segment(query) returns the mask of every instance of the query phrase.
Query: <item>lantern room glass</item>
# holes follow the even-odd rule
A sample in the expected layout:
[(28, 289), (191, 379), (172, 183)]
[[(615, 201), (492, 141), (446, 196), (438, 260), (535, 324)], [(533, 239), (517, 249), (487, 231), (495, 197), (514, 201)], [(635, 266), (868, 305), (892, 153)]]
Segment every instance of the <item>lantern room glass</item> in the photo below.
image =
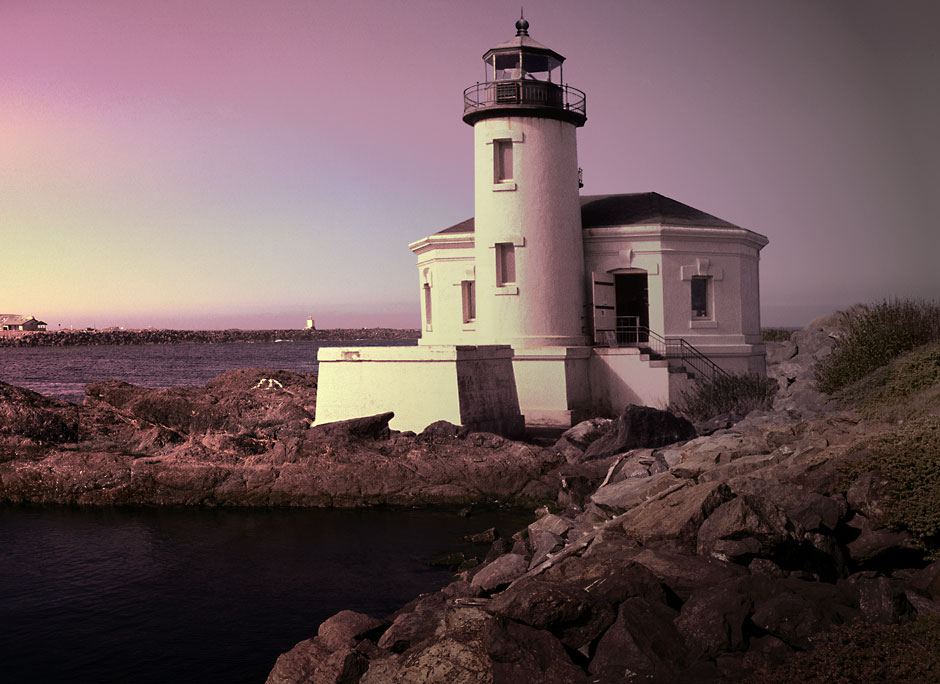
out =
[(495, 53), (487, 61), (488, 71), (493, 77), (487, 80), (495, 81), (506, 80), (535, 80), (561, 84), (563, 82), (561, 62), (555, 58), (547, 55), (529, 53), (521, 50), (508, 52)]

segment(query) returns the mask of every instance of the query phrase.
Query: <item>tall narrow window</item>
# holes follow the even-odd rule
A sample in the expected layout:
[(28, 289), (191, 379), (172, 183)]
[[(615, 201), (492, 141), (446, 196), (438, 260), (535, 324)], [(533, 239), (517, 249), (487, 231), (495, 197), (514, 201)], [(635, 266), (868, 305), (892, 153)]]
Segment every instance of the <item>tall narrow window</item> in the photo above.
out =
[(515, 259), (514, 246), (512, 243), (496, 243), (495, 248), (496, 254), (497, 286), (503, 286), (515, 283), (516, 279)]
[(694, 318), (706, 318), (710, 315), (708, 298), (709, 282), (710, 278), (705, 276), (693, 276), (691, 280), (691, 304), (692, 314)]
[(499, 183), (513, 180), (513, 145), (512, 140), (495, 140), (493, 144), (494, 150), (494, 182)]
[(425, 283), (423, 287), (424, 293), (425, 323), (425, 329), (429, 332), (432, 328), (432, 311), (431, 288), (429, 284)]
[(476, 316), (475, 311), (475, 282), (470, 280), (461, 281), (462, 300), (463, 306), (463, 323), (469, 323), (474, 321)]

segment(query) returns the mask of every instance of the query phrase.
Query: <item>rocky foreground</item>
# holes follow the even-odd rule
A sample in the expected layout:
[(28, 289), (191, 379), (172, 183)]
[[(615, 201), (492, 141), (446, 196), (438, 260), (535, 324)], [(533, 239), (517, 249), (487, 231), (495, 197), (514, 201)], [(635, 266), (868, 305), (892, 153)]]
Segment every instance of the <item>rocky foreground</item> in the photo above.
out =
[[(773, 412), (754, 413), (730, 427), (733, 417), (711, 434), (657, 448), (631, 448), (632, 409), (615, 421), (594, 420), (570, 430), (555, 447), (567, 459), (569, 471), (559, 470), (555, 514), (543, 508), (541, 518), (510, 539), (496, 539), (481, 565), (461, 573), (442, 591), (421, 596), (385, 620), (345, 610), (322, 623), (317, 634), (278, 658), (267, 684), (321, 683), (548, 683), (832, 681), (831, 676), (806, 668), (791, 675), (780, 668), (819, 643), (836, 643), (834, 652), (869, 662), (863, 676), (839, 681), (936, 681), (937, 618), (940, 614), (940, 561), (930, 563), (923, 546), (888, 522), (890, 496), (884, 472), (866, 469), (869, 443), (893, 426), (865, 420), (851, 411), (827, 411), (825, 397), (812, 389), (812, 364), (829, 353), (833, 339), (826, 330), (813, 328), (774, 348), (771, 373), (782, 385)], [(904, 665), (877, 662), (879, 648), (893, 640), (907, 655)], [(901, 623), (919, 628), (899, 633)]]
[[(884, 472), (867, 467), (872, 440), (897, 426), (830, 409), (812, 384), (812, 365), (831, 350), (833, 332), (816, 326), (771, 349), (769, 372), (781, 385), (773, 411), (723, 417), (697, 428), (656, 410), (630, 406), (618, 419), (595, 419), (575, 427), (549, 449), (442, 424), (432, 425), (420, 435), (388, 432), (388, 414), (312, 428), (316, 378), (297, 373), (249, 370), (226, 373), (204, 387), (155, 391), (115, 382), (89, 384), (82, 407), (52, 400), (0, 383), (0, 500), (17, 502), (339, 506), (504, 503), (542, 507), (539, 519), (511, 538), (499, 539), (442, 591), (420, 596), (388, 618), (343, 611), (320, 625), (317, 634), (278, 658), (268, 683), (493, 683), (766, 681), (773, 668), (811, 649), (830, 629), (851, 624), (893, 625), (940, 614), (940, 562), (930, 562), (923, 545), (890, 521), (891, 495)], [(886, 681), (925, 681), (896, 673)]]

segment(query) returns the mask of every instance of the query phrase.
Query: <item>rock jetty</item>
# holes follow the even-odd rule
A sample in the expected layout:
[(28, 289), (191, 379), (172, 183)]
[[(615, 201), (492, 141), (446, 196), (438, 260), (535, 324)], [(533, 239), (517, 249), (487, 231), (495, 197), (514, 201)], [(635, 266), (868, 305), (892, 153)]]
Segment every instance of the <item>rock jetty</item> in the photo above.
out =
[(328, 329), (242, 330), (238, 329), (201, 331), (152, 329), (136, 330), (65, 330), (45, 332), (0, 335), (0, 347), (73, 346), (177, 344), (199, 344), (245, 342), (325, 342), (373, 340), (415, 340), (421, 336), (419, 330), (383, 328), (362, 328), (358, 329)]

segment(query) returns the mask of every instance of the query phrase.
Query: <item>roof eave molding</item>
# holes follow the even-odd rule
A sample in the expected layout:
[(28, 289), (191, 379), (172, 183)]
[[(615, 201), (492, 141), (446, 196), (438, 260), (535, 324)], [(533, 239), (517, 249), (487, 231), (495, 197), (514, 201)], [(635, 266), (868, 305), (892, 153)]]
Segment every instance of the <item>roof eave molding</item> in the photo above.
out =
[(472, 247), (474, 243), (474, 233), (469, 232), (465, 233), (459, 233), (437, 234), (427, 236), (409, 244), (409, 249), (416, 254), (421, 254), (434, 249), (449, 249), (468, 247)]
[(742, 228), (728, 228), (693, 226), (679, 226), (664, 224), (649, 224), (645, 225), (629, 225), (593, 227), (584, 229), (587, 236), (601, 238), (608, 237), (612, 238), (627, 232), (632, 238), (660, 238), (665, 237), (699, 239), (709, 239), (730, 240), (748, 243), (760, 250), (769, 243), (769, 239), (761, 234)]

